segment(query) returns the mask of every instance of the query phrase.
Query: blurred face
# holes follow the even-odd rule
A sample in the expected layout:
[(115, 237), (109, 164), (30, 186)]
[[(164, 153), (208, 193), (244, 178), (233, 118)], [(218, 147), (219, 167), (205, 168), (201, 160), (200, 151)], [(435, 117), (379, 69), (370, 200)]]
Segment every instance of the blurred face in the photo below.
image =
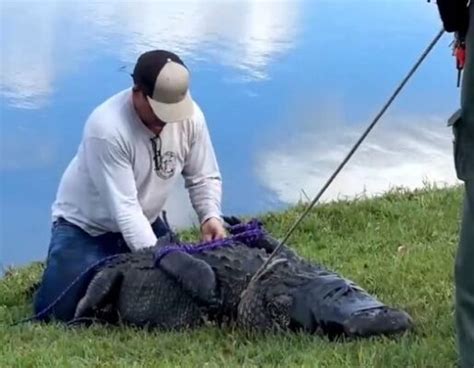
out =
[(159, 134), (163, 128), (167, 124), (160, 120), (154, 113), (145, 95), (136, 85), (133, 89), (133, 103), (136, 111), (141, 120), (145, 126), (155, 134)]

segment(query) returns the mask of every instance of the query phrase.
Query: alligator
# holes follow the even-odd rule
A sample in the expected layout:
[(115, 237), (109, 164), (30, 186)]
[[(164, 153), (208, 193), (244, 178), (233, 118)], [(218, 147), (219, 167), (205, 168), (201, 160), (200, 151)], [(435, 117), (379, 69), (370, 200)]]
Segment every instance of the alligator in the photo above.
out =
[[(124, 254), (97, 272), (77, 307), (75, 318), (94, 318), (168, 330), (198, 327), (207, 322), (218, 324), (232, 323), (247, 330), (269, 331), (280, 330), (294, 331), (301, 330), (309, 333), (336, 336), (362, 337), (398, 334), (411, 329), (414, 320), (404, 311), (387, 306), (353, 282), (344, 278), (320, 265), (308, 261), (283, 244), (275, 257), (258, 277), (253, 277), (273, 251), (279, 242), (265, 231), (264, 236), (246, 242), (234, 241), (232, 245), (188, 254), (183, 251), (174, 251), (164, 256), (156, 266), (156, 254), (161, 245), (138, 252)], [(234, 226), (242, 222), (237, 217), (224, 217), (227, 223)]]

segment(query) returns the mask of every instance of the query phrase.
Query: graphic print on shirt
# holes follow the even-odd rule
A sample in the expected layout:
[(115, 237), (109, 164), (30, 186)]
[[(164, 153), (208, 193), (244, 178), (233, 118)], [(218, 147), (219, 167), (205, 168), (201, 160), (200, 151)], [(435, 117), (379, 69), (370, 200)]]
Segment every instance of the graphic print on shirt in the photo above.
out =
[(176, 155), (174, 152), (168, 151), (162, 156), (161, 161), (158, 166), (158, 170), (156, 170), (157, 175), (161, 178), (163, 179), (167, 179), (171, 178), (174, 174), (176, 169)]
[(171, 178), (174, 174), (176, 170), (176, 153), (171, 151), (167, 151), (163, 156), (161, 153), (162, 144), (160, 136), (156, 136), (150, 139), (152, 144), (154, 167), (155, 171), (158, 176), (163, 179), (167, 179)]

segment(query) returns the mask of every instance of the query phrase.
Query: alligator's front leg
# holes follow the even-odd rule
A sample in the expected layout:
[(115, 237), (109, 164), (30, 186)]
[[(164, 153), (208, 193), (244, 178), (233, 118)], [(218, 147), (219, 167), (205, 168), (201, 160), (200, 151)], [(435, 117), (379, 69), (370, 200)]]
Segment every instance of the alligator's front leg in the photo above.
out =
[(174, 251), (164, 256), (157, 265), (170, 276), (176, 280), (183, 288), (187, 292), (201, 303), (210, 308), (215, 308), (220, 302), (218, 295), (216, 276), (210, 265), (203, 261), (181, 251)]
[(74, 319), (77, 320), (82, 318), (97, 317), (108, 322), (117, 322), (117, 318), (112, 314), (105, 316), (100, 312), (107, 310), (112, 311), (116, 310), (115, 306), (120, 290), (123, 279), (123, 274), (118, 268), (110, 267), (112, 268), (106, 267), (95, 275), (88, 287), (85, 294), (79, 302), (76, 308)]

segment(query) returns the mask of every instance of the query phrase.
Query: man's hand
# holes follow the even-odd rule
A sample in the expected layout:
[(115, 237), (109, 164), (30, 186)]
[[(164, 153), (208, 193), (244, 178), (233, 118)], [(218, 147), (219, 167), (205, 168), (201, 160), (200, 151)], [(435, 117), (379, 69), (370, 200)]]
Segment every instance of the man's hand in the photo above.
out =
[(213, 240), (222, 239), (226, 237), (227, 235), (226, 231), (222, 223), (219, 219), (212, 217), (207, 220), (203, 223), (201, 227), (202, 239), (204, 241), (209, 241)]

